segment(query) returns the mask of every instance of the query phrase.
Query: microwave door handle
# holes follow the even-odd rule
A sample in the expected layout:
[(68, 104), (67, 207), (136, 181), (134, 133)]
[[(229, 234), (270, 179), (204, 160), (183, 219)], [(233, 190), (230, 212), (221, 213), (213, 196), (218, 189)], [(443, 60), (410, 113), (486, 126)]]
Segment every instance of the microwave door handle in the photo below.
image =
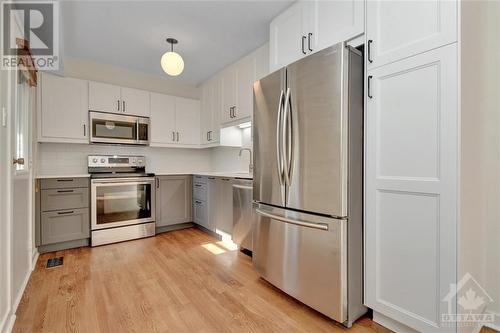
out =
[(139, 143), (140, 139), (139, 134), (139, 129), (140, 125), (139, 120), (138, 118), (136, 121), (136, 137), (135, 139), (136, 143)]

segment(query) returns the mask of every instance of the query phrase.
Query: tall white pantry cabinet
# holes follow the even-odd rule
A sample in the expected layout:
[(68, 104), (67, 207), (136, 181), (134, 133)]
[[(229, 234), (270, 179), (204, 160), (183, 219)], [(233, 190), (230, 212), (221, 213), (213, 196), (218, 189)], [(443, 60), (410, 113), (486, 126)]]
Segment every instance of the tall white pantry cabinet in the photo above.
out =
[[(463, 311), (455, 298), (448, 303), (446, 297), (455, 284), (467, 273), (474, 274), (480, 284), (488, 283), (479, 270), (474, 271), (472, 261), (482, 261), (481, 254), (468, 255), (480, 245), (467, 237), (467, 230), (484, 229), (487, 220), (476, 217), (484, 214), (465, 197), (471, 189), (481, 194), (480, 182), (472, 181), (478, 176), (462, 167), (471, 161), (466, 159), (474, 154), (478, 164), (482, 163), (469, 140), (479, 135), (488, 119), (478, 120), (479, 115), (487, 113), (484, 90), (487, 80), (499, 71), (487, 65), (488, 54), (498, 54), (500, 42), (487, 37), (493, 35), (487, 2), (438, 1), (370, 1), (366, 2), (365, 58), (366, 63), (365, 154), (365, 304), (374, 311), (374, 320), (397, 332), (475, 332), (478, 327), (460, 325), (443, 321), (447, 314)], [(460, 189), (463, 182), (469, 185), (466, 191)], [(476, 146), (475, 150), (485, 150), (485, 146)], [(466, 261), (466, 255), (474, 259)], [(470, 212), (465, 219), (464, 212)]]
[[(450, 310), (443, 300), (457, 279), (458, 164), (459, 130), (458, 85), (458, 27), (457, 23), (458, 1), (367, 1), (365, 53), (367, 72), (366, 84), (365, 145), (365, 302), (374, 312), (374, 320), (398, 332), (456, 332), (456, 325), (442, 322), (442, 316)], [(456, 304), (452, 303), (451, 310), (455, 311)]]

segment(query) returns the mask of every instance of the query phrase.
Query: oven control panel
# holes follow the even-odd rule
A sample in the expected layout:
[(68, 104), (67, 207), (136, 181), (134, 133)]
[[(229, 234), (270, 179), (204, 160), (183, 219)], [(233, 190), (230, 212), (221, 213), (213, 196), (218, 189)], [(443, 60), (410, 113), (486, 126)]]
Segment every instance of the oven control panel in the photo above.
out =
[(134, 156), (112, 155), (88, 155), (88, 167), (128, 167), (145, 168), (145, 156)]

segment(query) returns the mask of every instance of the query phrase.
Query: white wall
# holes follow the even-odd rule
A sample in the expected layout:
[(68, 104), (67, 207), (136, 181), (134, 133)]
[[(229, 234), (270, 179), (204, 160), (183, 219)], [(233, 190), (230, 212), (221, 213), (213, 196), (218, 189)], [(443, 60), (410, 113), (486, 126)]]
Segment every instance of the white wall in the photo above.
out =
[(78, 174), (87, 173), (87, 156), (94, 154), (142, 155), (140, 156), (146, 156), (147, 171), (156, 173), (167, 172), (203, 172), (212, 170), (210, 155), (210, 149), (157, 148), (98, 145), (72, 144), (41, 143), (38, 146), (38, 152), (37, 175), (64, 174)]
[(239, 157), (239, 152), (240, 148), (226, 147), (217, 147), (212, 149), (211, 157), (211, 161), (212, 171), (219, 172), (241, 172), (245, 173), (248, 172), (249, 158), (248, 152), (243, 152), (241, 157)]
[[(462, 1), (461, 6), (462, 21), (461, 30), (461, 54), (462, 60), (461, 75), (461, 205), (459, 240), (459, 278), (467, 272), (471, 273), (486, 290), (495, 302), (487, 307), (486, 311), (500, 314), (500, 109), (498, 99), (500, 87), (500, 22), (498, 13), (500, 13), (500, 2), (472, 1)], [(462, 328), (463, 332), (474, 331), (469, 328)], [(497, 317), (497, 325), (500, 325), (500, 318)]]
[[(7, 178), (8, 172), (5, 171), (11, 166), (8, 159), (8, 144), (7, 128), (0, 125), (0, 332), (4, 332), (10, 318), (10, 284), (9, 280), (10, 270), (10, 236), (8, 210), (8, 180)], [(0, 71), (0, 107), (7, 107), (7, 101), (8, 97), (7, 90), (7, 71)]]
[(140, 89), (155, 92), (190, 98), (200, 98), (201, 94), (199, 87), (181, 83), (174, 79), (170, 79), (166, 76), (162, 77), (148, 74), (119, 67), (112, 66), (81, 59), (66, 57), (64, 60), (64, 75), (67, 76), (81, 79), (105, 82), (122, 86)]

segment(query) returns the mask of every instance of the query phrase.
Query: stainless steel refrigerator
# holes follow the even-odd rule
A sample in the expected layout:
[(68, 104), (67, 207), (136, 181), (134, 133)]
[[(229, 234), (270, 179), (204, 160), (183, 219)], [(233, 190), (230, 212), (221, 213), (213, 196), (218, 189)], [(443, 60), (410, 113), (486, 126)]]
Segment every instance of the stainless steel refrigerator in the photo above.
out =
[(347, 326), (366, 312), (363, 302), (363, 249), (362, 245), (363, 195), (363, 59), (361, 51), (340, 43), (304, 58), (254, 83), (254, 154), (255, 164), (253, 190), (254, 208), (258, 217), (254, 230), (253, 264), (264, 279), (314, 309)]

